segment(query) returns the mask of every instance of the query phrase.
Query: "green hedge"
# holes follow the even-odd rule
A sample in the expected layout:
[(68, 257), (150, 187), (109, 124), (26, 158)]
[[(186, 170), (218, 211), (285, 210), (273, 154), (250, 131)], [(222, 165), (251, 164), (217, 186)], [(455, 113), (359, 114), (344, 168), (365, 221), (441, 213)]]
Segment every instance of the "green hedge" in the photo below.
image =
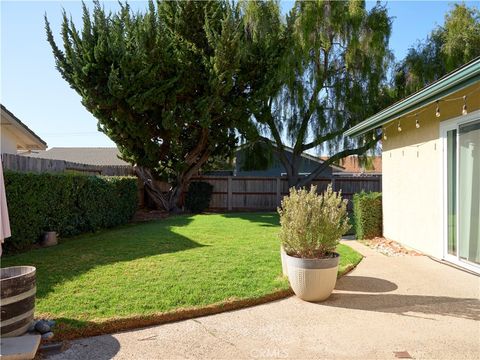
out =
[(102, 177), (73, 174), (57, 174), (45, 173), (37, 174), (6, 171), (4, 175), (6, 192), (12, 236), (6, 240), (4, 245), (6, 252), (16, 252), (30, 248), (34, 243), (38, 241), (44, 231), (56, 231), (60, 236), (65, 237), (96, 230), (115, 226), (128, 222), (133, 215), (137, 207), (137, 180), (133, 177)]
[(355, 234), (357, 239), (368, 239), (382, 236), (382, 194), (378, 192), (362, 192), (354, 195), (353, 200)]
[(186, 196), (185, 203), (186, 208), (193, 213), (201, 213), (206, 210), (209, 206), (212, 196), (213, 186), (206, 182), (200, 181), (196, 181), (190, 183)]

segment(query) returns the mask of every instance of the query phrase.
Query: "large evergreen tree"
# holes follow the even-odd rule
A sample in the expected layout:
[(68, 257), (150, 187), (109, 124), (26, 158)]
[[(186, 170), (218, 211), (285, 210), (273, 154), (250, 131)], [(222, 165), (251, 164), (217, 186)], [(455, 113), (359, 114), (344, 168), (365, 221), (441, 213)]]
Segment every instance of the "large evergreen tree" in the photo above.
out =
[[(63, 77), (81, 97), (82, 103), (98, 120), (98, 128), (116, 143), (124, 159), (136, 165), (138, 174), (144, 179), (147, 191), (160, 206), (170, 211), (177, 209), (181, 193), (186, 189), (189, 181), (211, 157), (229, 155), (236, 142), (235, 128), (242, 128), (241, 124), (247, 121), (245, 82), (241, 81), (238, 73), (243, 58), (241, 49), (242, 21), (236, 8), (226, 1), (160, 1), (156, 4), (150, 1), (146, 13), (133, 13), (127, 3), (121, 5), (121, 10), (116, 13), (106, 13), (98, 1), (94, 5), (92, 13), (83, 5), (83, 25), (80, 31), (64, 12), (62, 28), (63, 48), (57, 45), (47, 19), (46, 24), (47, 38), (52, 48), (57, 67)], [(166, 195), (155, 186), (155, 177), (169, 182), (173, 186)]]
[[(250, 26), (258, 29), (251, 41), (252, 51), (261, 53), (256, 69), (262, 81), (253, 82), (251, 87), (257, 95), (249, 104), (260, 133), (274, 141), (278, 156), (286, 170), (290, 186), (303, 186), (309, 183), (330, 165), (349, 155), (361, 154), (375, 146), (381, 134), (371, 134), (367, 137), (356, 141), (342, 136), (346, 130), (388, 104), (389, 98), (385, 89), (385, 75), (391, 56), (388, 46), (391, 24), (385, 8), (378, 4), (367, 12), (364, 1), (297, 1), (283, 26), (278, 18), (278, 11), (273, 5), (258, 7), (258, 2), (244, 6)], [(307, 176), (299, 176), (300, 155), (306, 151), (329, 152), (331, 157)], [(293, 149), (293, 157), (287, 157), (284, 150), (289, 144)]]

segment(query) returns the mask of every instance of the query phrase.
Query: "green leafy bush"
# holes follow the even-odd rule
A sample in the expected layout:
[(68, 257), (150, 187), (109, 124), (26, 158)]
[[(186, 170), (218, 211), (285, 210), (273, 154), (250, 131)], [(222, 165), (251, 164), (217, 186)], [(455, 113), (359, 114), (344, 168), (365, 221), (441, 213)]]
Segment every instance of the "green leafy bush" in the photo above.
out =
[(6, 252), (16, 252), (27, 249), (37, 242), (44, 231), (56, 231), (61, 236), (70, 236), (86, 232), (119, 225), (129, 221), (137, 208), (137, 183), (135, 177), (102, 177), (68, 174), (57, 174), (45, 173), (37, 174), (6, 171), (4, 175), (12, 237), (6, 240), (4, 245)]
[(209, 206), (211, 199), (213, 189), (212, 185), (206, 182), (199, 181), (195, 181), (190, 183), (187, 195), (186, 194), (185, 204), (186, 208), (193, 213), (200, 213), (206, 210)]
[(355, 234), (357, 239), (369, 239), (382, 236), (382, 194), (378, 192), (362, 192), (354, 195), (353, 200)]
[(284, 198), (279, 209), (281, 229), (280, 230), (280, 237), (283, 247), (288, 255), (304, 258), (320, 258), (328, 256), (334, 252), (340, 238), (351, 227), (348, 223), (347, 208), (347, 200), (342, 200), (341, 192), (337, 193), (333, 191), (330, 185), (322, 195), (317, 194), (316, 186), (312, 186), (310, 190), (303, 189), (297, 190), (291, 187), (289, 196)]

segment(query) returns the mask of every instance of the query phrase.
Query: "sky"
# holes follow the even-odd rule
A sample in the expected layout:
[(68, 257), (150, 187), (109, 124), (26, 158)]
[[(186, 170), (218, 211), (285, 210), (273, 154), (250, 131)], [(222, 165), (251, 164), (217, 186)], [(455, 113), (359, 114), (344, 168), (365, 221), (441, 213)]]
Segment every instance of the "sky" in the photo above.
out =
[[(81, 98), (61, 77), (55, 67), (51, 49), (46, 40), (43, 15), (47, 14), (57, 41), (59, 36), (62, 7), (66, 10), (77, 24), (81, 24), (81, 2), (72, 0), (54, 1), (10, 1), (0, 0), (1, 25), (0, 66), (1, 87), (0, 92), (0, 102), (46, 142), (49, 147), (103, 147), (116, 145), (105, 135), (97, 131), (97, 121), (81, 104)], [(443, 24), (444, 16), (454, 2), (448, 1), (385, 1), (389, 15), (394, 18), (390, 46), (397, 60), (402, 59), (410, 47), (427, 36), (435, 26)], [(132, 8), (142, 10), (147, 6), (144, 1), (130, 1)], [(117, 0), (103, 2), (107, 9), (118, 9)], [(281, 9), (285, 12), (292, 8), (293, 1), (283, 1)], [(469, 6), (478, 5), (480, 1), (466, 1)], [(368, 9), (375, 5), (375, 1), (367, 2)]]

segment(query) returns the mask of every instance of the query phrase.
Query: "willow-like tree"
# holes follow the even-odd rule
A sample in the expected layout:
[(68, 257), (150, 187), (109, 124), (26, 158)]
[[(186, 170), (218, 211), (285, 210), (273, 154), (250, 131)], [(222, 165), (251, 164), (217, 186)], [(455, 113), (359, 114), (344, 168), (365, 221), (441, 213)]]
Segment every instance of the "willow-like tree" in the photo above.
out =
[(480, 11), (476, 6), (469, 7), (463, 3), (452, 5), (451, 9), (445, 14), (445, 21), (443, 26), (437, 26), (425, 40), (410, 48), (405, 58), (396, 65), (394, 81), (397, 98), (402, 98), (418, 90), (480, 55)]
[[(97, 0), (91, 13), (83, 4), (83, 22), (81, 30), (63, 13), (62, 33), (63, 47), (57, 45), (48, 21), (45, 16), (47, 37), (52, 48), (57, 68), (62, 76), (81, 97), (82, 104), (98, 119), (98, 128), (117, 144), (123, 159), (136, 165), (139, 176), (145, 181), (146, 189), (159, 206), (170, 211), (178, 209), (180, 196), (188, 185), (189, 181), (210, 158), (230, 154), (236, 142), (235, 129), (248, 119), (245, 96), (245, 85), (238, 79), (241, 57), (242, 21), (236, 9), (226, 1), (161, 1), (155, 4), (151, 1), (145, 13), (133, 13), (127, 3), (120, 4), (121, 10), (107, 13)], [(168, 193), (162, 193), (156, 185), (155, 178), (163, 179), (172, 185)]]
[[(330, 165), (349, 155), (362, 154), (376, 145), (381, 134), (371, 134), (360, 140), (343, 137), (345, 131), (386, 105), (390, 99), (385, 90), (385, 76), (391, 57), (388, 44), (391, 28), (391, 22), (384, 7), (377, 5), (367, 12), (364, 1), (297, 1), (289, 14), (284, 25), (277, 17), (278, 13), (273, 6), (258, 8), (254, 5), (246, 6), (247, 20), (252, 28), (258, 28), (257, 36), (251, 40), (250, 46), (260, 54), (256, 70), (265, 81), (252, 82), (252, 91), (258, 95), (251, 101), (251, 110), (261, 134), (272, 140), (276, 144), (273, 148), (286, 170), (289, 186), (301, 187), (308, 184)], [(330, 153), (330, 157), (307, 176), (299, 176), (300, 154), (308, 151)], [(287, 145), (293, 147), (293, 156), (289, 157), (284, 150)], [(265, 19), (269, 19), (270, 25), (276, 31), (266, 31)]]

